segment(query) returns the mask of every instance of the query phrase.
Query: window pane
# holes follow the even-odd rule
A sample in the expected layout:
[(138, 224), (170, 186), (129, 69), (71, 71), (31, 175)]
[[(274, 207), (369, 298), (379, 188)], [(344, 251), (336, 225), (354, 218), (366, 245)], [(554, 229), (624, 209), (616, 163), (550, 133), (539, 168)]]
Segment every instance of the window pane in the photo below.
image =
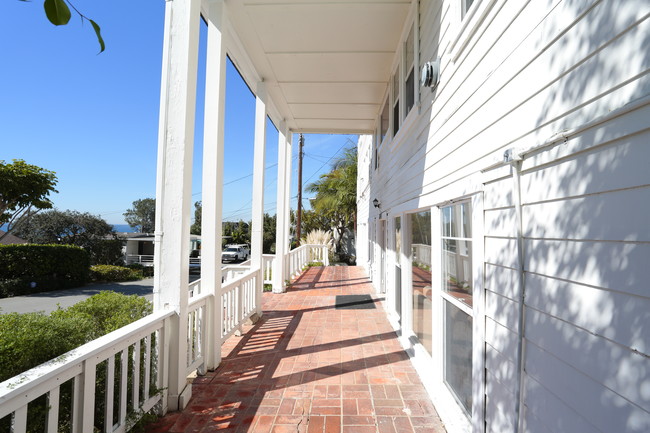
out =
[(443, 226), (442, 235), (445, 237), (456, 237), (456, 233), (455, 222), (452, 213), (453, 207), (449, 206), (449, 207), (442, 208), (441, 212), (442, 216), (442, 222)]
[(387, 97), (383, 108), (380, 120), (380, 132), (381, 130), (380, 145), (384, 139), (387, 133), (389, 126), (389, 108), (388, 97)]
[(399, 73), (399, 69), (398, 67), (398, 71), (394, 74), (392, 79), (393, 89), (393, 94), (394, 100), (396, 103), (399, 98), (400, 90)]
[[(442, 272), (443, 278), (442, 286), (443, 290), (468, 306), (472, 307), (472, 296), (471, 249), (471, 242), (465, 241), (443, 240)], [(445, 241), (458, 243), (454, 244), (457, 251), (450, 251), (446, 249), (444, 243)], [(462, 254), (464, 250), (468, 252), (466, 255)]]
[(460, 205), (461, 221), (461, 231), (459, 235), (461, 237), (467, 238), (471, 238), (471, 213), (470, 204), (471, 203), (467, 202)]
[(411, 27), (406, 43), (406, 69), (408, 70), (413, 65), (414, 59), (414, 31), (413, 27)]
[(399, 115), (399, 102), (396, 102), (393, 109), (393, 135), (394, 137), (397, 133), (399, 129), (400, 124)]
[(472, 397), (472, 318), (451, 303), (444, 300), (444, 332), (445, 336), (444, 359), (444, 380), (466, 412), (471, 415)]
[(405, 111), (407, 115), (409, 113), (414, 104), (415, 97), (414, 76), (414, 69), (412, 69), (408, 75), (405, 85), (406, 90), (405, 91)]
[(464, 18), (465, 15), (472, 5), (474, 0), (461, 0), (462, 4), (462, 17)]
[(401, 216), (400, 218), (399, 216), (395, 218), (395, 247), (396, 257), (399, 264), (401, 253)]
[(469, 201), (449, 206), (441, 209), (442, 223), (442, 290), (448, 293), (461, 302), (472, 307), (473, 279), (471, 261), (472, 257), (471, 224), (471, 205)]
[(396, 258), (395, 271), (395, 311), (397, 314), (400, 325), (401, 323), (401, 304), (402, 300), (401, 281), (401, 217), (395, 217), (395, 237), (394, 241)]
[(431, 285), (432, 281), (431, 266), (431, 211), (425, 211), (410, 215), (411, 241), (411, 261), (413, 306), (413, 329), (419, 340), (428, 352), (432, 354), (432, 296)]
[(399, 98), (400, 92), (399, 71), (393, 77), (392, 81), (393, 81), (392, 87), (393, 89), (393, 136), (396, 135), (399, 129), (401, 121), (399, 113)]

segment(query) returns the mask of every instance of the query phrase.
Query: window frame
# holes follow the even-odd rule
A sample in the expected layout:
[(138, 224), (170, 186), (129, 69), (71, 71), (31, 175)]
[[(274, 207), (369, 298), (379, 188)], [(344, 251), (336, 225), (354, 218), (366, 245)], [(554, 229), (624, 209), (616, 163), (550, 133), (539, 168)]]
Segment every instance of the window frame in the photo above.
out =
[[(432, 249), (433, 295), (434, 300), (433, 327), (438, 330), (434, 334), (434, 354), (432, 362), (434, 381), (434, 392), (441, 396), (441, 410), (448, 414), (446, 418), (451, 422), (475, 431), (481, 431), (485, 418), (485, 314), (484, 260), (483, 193), (479, 191), (469, 192), (454, 199), (443, 201), (433, 205), (432, 224), (432, 241), (437, 247)], [(445, 381), (444, 360), (445, 354), (444, 313), (445, 301), (449, 301), (451, 296), (444, 292), (442, 285), (442, 254), (443, 224), (442, 208), (454, 204), (470, 200), (472, 209), (470, 217), (472, 248), (471, 260), (473, 301), (470, 309), (459, 301), (451, 299), (452, 305), (456, 306), (460, 304), (464, 311), (471, 311), (472, 325), (472, 411), (469, 415), (458, 401), (456, 395), (449, 388)]]
[[(394, 142), (396, 137), (403, 135), (398, 132), (410, 128), (413, 122), (412, 118), (420, 112), (421, 100), (419, 81), (419, 65), (420, 61), (419, 52), (419, 2), (412, 2), (400, 39), (391, 70), (388, 82), (387, 91), (389, 107), (389, 127), (387, 137), (390, 136), (389, 141)], [(405, 96), (407, 91), (406, 80), (412, 68), (413, 76), (413, 104), (407, 114), (405, 108)], [(412, 30), (413, 34), (413, 60), (411, 68), (407, 70), (406, 61), (407, 40)], [(378, 135), (381, 135), (381, 115), (385, 106), (383, 104), (376, 120)]]
[(455, 12), (458, 28), (458, 32), (456, 36), (452, 41), (447, 51), (451, 56), (451, 60), (456, 62), (478, 29), (480, 25), (484, 20), (496, 2), (496, 0), (473, 0), (470, 6), (464, 11), (464, 7), (466, 0), (457, 0), (455, 3)]

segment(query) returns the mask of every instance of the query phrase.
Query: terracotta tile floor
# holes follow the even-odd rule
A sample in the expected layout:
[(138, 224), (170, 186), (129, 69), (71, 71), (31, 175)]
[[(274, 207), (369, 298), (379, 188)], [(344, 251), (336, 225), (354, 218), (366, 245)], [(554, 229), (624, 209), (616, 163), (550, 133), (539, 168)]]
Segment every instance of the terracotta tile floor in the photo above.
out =
[(216, 370), (193, 381), (193, 396), (185, 411), (169, 414), (148, 428), (148, 432), (207, 432), (220, 431), (266, 433), (270, 432), (367, 433), (445, 432), (444, 428), (406, 353), (402, 349), (385, 315), (379, 296), (373, 295), (375, 309), (335, 309), (335, 295), (372, 294), (372, 287), (362, 267), (332, 267), (310, 268), (295, 281), (292, 288), (285, 294), (263, 293), (263, 320), (246, 328), (242, 337), (232, 337), (223, 345), (221, 366)]

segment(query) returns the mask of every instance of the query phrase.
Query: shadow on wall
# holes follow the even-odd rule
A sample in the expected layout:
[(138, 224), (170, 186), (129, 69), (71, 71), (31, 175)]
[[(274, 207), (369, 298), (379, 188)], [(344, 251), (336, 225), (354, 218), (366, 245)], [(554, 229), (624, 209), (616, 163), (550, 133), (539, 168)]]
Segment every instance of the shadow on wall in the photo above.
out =
[[(521, 183), (526, 294), (525, 431), (591, 431), (650, 432), (650, 230), (648, 219), (650, 208), (650, 128), (650, 104), (569, 137), (565, 142), (531, 154), (524, 160)], [(558, 35), (549, 66), (550, 76), (560, 77), (549, 84), (536, 122), (540, 129), (553, 128), (555, 132), (572, 129), (650, 94), (650, 51), (642, 47), (650, 47), (650, 7), (646, 1), (598, 2), (587, 8), (585, 2), (565, 1), (563, 7), (582, 19), (574, 23), (563, 36), (558, 29), (548, 27), (549, 35)], [(512, 205), (487, 222), (486, 232), (507, 233), (502, 239), (485, 240), (497, 246), (495, 255), (485, 259), (496, 266), (487, 265), (488, 311), (493, 311), (497, 321), (491, 330), (495, 352), (488, 354), (488, 367), (495, 380), (488, 379), (488, 412), (494, 412), (488, 423), (491, 431), (512, 430), (516, 381), (518, 298), (514, 209)], [(512, 191), (503, 191), (501, 201), (513, 204)]]

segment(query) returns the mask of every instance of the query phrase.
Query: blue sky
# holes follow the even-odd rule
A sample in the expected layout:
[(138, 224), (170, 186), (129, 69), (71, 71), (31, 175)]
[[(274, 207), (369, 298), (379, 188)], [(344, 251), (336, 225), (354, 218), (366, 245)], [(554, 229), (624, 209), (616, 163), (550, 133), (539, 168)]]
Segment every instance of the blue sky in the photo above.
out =
[[(0, 160), (21, 159), (57, 173), (59, 193), (52, 196), (56, 207), (101, 215), (108, 223), (123, 224), (122, 214), (135, 200), (155, 195), (157, 141), (164, 14), (164, 0), (110, 0), (100, 1), (78, 0), (73, 4), (102, 27), (107, 51), (98, 55), (99, 47), (91, 27), (74, 15), (67, 26), (55, 27), (46, 20), (41, 0), (28, 1), (4, 0), (0, 6), (0, 14), (5, 18), (0, 29), (0, 52), (3, 66), (0, 70)], [(224, 217), (229, 220), (250, 219), (253, 161), (254, 97), (230, 64), (227, 71)], [(356, 136), (334, 135), (305, 135), (304, 184), (317, 179), (320, 174), (328, 171), (331, 158), (356, 141)], [(266, 156), (265, 211), (275, 214), (277, 168), (277, 130), (268, 122)], [(198, 104), (193, 177), (193, 201), (201, 199), (202, 92), (204, 78), (199, 74)], [(292, 208), (296, 208), (297, 136), (294, 141)], [(206, 39), (202, 26), (202, 43)]]

